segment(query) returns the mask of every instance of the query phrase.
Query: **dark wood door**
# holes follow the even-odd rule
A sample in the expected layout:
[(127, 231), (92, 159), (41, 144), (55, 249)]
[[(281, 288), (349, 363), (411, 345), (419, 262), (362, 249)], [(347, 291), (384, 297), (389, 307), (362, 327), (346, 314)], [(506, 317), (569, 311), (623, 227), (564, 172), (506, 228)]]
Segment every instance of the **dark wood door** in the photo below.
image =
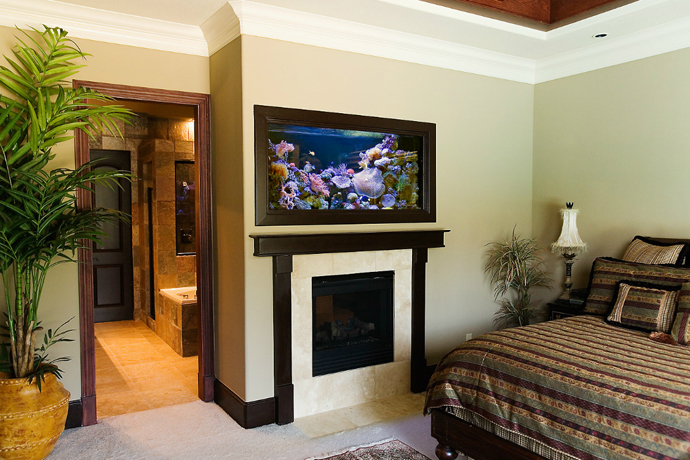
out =
[[(94, 322), (133, 320), (133, 275), (132, 252), (132, 226), (120, 220), (113, 220), (102, 226), (106, 236), (93, 248), (94, 312)], [(131, 187), (129, 181), (120, 179), (120, 187), (104, 185), (96, 185), (93, 197), (93, 206), (119, 210), (131, 215)], [(121, 170), (130, 171), (130, 152), (111, 150), (91, 150), (90, 159), (102, 159), (96, 168), (104, 170)]]

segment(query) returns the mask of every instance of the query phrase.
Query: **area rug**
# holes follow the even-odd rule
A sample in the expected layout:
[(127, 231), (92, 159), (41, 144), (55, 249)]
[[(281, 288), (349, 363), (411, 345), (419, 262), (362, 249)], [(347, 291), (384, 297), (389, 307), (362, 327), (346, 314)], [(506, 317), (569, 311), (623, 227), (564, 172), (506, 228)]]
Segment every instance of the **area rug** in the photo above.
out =
[(397, 440), (391, 440), (389, 441), (381, 441), (377, 443), (363, 446), (354, 447), (342, 452), (325, 457), (314, 457), (306, 460), (432, 460), (420, 453), (404, 443)]

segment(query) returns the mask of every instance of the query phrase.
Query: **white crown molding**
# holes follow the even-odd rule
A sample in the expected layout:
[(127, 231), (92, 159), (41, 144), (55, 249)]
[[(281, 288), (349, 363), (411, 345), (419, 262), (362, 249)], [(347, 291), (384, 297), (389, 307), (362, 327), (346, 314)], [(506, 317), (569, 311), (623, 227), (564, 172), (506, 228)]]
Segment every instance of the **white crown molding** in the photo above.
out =
[(223, 47), (240, 36), (241, 30), (240, 25), (240, 21), (230, 4), (227, 3), (210, 18), (201, 25), (201, 29), (208, 45), (208, 52), (209, 56), (213, 55)]
[(535, 83), (540, 83), (604, 68), (649, 57), (690, 47), (690, 18), (683, 18), (661, 26), (653, 27), (631, 35), (612, 39), (610, 41), (537, 61)]
[(58, 26), (69, 31), (71, 36), (80, 38), (171, 52), (203, 56), (208, 56), (208, 47), (199, 27), (117, 13), (50, 0), (0, 0), (0, 25), (11, 27), (17, 26), (21, 28), (28, 26), (40, 28), (43, 24), (53, 27)]
[(535, 60), (511, 56), (468, 46), (378, 27), (242, 0), (231, 0), (229, 3), (239, 19), (241, 34), (261, 37), (363, 54), (460, 71), (526, 83), (534, 83)]
[[(64, 27), (74, 37), (200, 56), (209, 56), (242, 34), (268, 38), (368, 55), (533, 84), (561, 78), (690, 47), (690, 18), (685, 18), (584, 48), (537, 60), (524, 58), (403, 32), (245, 0), (231, 0), (200, 27), (145, 18), (64, 3), (53, 0), (0, 0), (0, 26), (39, 27), (43, 24)], [(415, 0), (378, 0), (384, 3), (425, 13), (457, 19), (459, 23), (468, 22), (548, 42), (569, 33), (580, 33), (586, 22), (601, 22), (608, 18), (649, 7), (666, 0), (642, 0), (584, 21), (545, 33)]]

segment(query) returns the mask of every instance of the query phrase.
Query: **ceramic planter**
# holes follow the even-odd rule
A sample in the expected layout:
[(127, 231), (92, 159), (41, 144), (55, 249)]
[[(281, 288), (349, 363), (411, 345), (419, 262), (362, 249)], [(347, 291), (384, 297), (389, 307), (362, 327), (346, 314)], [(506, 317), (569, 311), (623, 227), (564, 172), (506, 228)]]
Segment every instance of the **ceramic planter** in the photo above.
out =
[(39, 391), (35, 381), (30, 385), (26, 379), (8, 379), (5, 374), (0, 374), (0, 459), (38, 460), (47, 457), (53, 449), (64, 429), (67, 415), (70, 394), (53, 374), (48, 374), (41, 386), (43, 391)]

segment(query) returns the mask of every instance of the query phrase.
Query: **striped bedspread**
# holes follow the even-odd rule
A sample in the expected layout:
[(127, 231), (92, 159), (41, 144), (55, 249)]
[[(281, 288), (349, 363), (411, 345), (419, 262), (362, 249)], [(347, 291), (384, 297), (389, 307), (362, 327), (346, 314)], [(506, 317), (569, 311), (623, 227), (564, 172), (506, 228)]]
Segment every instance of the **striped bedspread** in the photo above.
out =
[(605, 459), (690, 459), (690, 348), (652, 342), (646, 334), (609, 325), (600, 317), (580, 316), (530, 326), (489, 333), (461, 345), (442, 360), (429, 384), (425, 412), (438, 407), (466, 419), (471, 415), (477, 425), (511, 439), (515, 435), (523, 439), (522, 445), (548, 458)]

